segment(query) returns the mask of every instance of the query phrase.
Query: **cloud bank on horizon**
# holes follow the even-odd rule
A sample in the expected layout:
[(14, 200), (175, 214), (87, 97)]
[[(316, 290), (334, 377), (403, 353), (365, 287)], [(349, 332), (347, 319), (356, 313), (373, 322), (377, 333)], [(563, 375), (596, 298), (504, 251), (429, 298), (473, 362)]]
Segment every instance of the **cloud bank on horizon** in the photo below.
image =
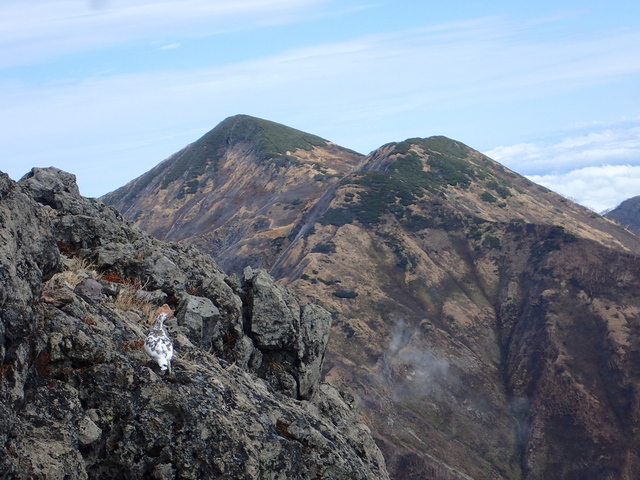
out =
[(594, 128), (587, 133), (565, 137), (556, 142), (521, 143), (509, 146), (499, 146), (483, 153), (511, 168), (523, 173), (530, 179), (598, 212), (609, 210), (620, 204), (625, 199), (640, 195), (640, 117)]
[(92, 0), (83, 3), (69, 0), (8, 0), (0, 4), (0, 117), (0, 142), (5, 149), (0, 168), (17, 180), (32, 167), (53, 165), (76, 174), (83, 194), (96, 197), (118, 188), (193, 141), (229, 116), (244, 112), (318, 135), (364, 154), (388, 142), (440, 134), (459, 140), (536, 181), (597, 211), (614, 207), (626, 198), (640, 194), (640, 27), (640, 5), (630, 1), (615, 0), (602, 6), (595, 2), (565, 2), (561, 8), (551, 1), (522, 6), (500, 1), (476, 6), (474, 2), (372, 2), (364, 0), (181, 0)]

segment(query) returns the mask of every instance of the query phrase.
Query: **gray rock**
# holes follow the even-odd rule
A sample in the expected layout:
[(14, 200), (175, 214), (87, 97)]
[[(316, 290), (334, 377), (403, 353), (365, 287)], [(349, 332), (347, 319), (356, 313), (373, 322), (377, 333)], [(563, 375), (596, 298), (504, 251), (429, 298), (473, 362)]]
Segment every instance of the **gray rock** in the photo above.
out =
[(92, 419), (86, 416), (79, 422), (78, 427), (78, 441), (81, 446), (87, 446), (99, 440), (102, 434), (102, 430), (96, 425)]
[(313, 304), (303, 304), (301, 311), (300, 332), (298, 338), (298, 355), (300, 359), (298, 371), (299, 394), (301, 398), (310, 398), (320, 381), (331, 325), (331, 314), (323, 308)]
[(140, 290), (136, 292), (136, 296), (139, 300), (143, 301), (148, 302), (155, 305), (160, 306), (167, 302), (167, 294), (161, 290), (157, 289), (152, 291)]
[[(191, 341), (207, 349), (212, 343), (214, 337), (221, 342), (221, 339), (217, 323), (220, 316), (220, 310), (214, 305), (212, 301), (205, 297), (201, 297), (185, 294), (182, 299), (178, 307), (178, 313), (177, 317), (179, 325), (186, 327), (187, 331), (187, 335)], [(218, 349), (223, 348), (223, 344), (219, 343)]]
[[(12, 432), (20, 432), (23, 428), (18, 413), (23, 406), (29, 390), (27, 383), (33, 368), (33, 355), (31, 349), (34, 339), (30, 339), (37, 329), (39, 320), (35, 308), (43, 288), (43, 283), (62, 267), (48, 215), (43, 208), (27, 195), (5, 174), (0, 172), (0, 445), (0, 455)], [(7, 471), (0, 467), (0, 471)]]
[(74, 293), (81, 296), (86, 300), (90, 302), (97, 303), (102, 300), (102, 285), (96, 280), (88, 278), (81, 281), (74, 289)]
[(296, 299), (284, 288), (274, 284), (273, 278), (268, 275), (266, 271), (262, 269), (254, 271), (248, 266), (244, 272), (244, 278), (252, 306), (250, 321), (251, 325), (250, 333), (259, 348), (266, 349), (282, 348), (292, 345), (294, 337), (299, 330), (300, 314), (300, 307)]
[(295, 398), (310, 399), (315, 391), (319, 382), (331, 325), (331, 316), (326, 310), (316, 305), (300, 303), (288, 290), (275, 284), (273, 278), (269, 276), (265, 270), (254, 270), (248, 267), (244, 272), (244, 288), (247, 297), (249, 330), (249, 335), (263, 356), (259, 372), (275, 388)]
[(75, 300), (75, 295), (70, 289), (66, 288), (48, 288), (42, 292), (40, 299), (44, 302), (54, 305), (60, 308), (71, 303)]
[[(55, 169), (36, 169), (17, 184), (0, 174), (0, 345), (3, 363), (0, 378), (0, 470), (5, 477), (18, 479), (105, 478), (369, 479), (388, 479), (383, 458), (365, 427), (335, 389), (319, 381), (331, 316), (317, 306), (302, 304), (262, 271), (253, 272), (242, 282), (229, 282), (212, 259), (194, 247), (158, 242), (129, 225), (114, 210), (79, 195), (72, 176)], [(154, 373), (141, 347), (148, 329), (134, 310), (121, 311), (111, 302), (86, 302), (63, 285), (59, 248), (67, 255), (92, 259), (97, 270), (143, 283), (158, 299), (179, 300), (175, 314), (188, 336), (175, 332), (174, 376), (161, 377)], [(67, 289), (61, 296), (50, 292)]]
[(28, 195), (41, 204), (48, 205), (55, 209), (64, 208), (74, 211), (71, 213), (79, 213), (78, 209), (70, 208), (74, 205), (81, 204), (80, 194), (75, 175), (63, 171), (54, 167), (49, 168), (34, 168), (20, 180), (21, 187)]

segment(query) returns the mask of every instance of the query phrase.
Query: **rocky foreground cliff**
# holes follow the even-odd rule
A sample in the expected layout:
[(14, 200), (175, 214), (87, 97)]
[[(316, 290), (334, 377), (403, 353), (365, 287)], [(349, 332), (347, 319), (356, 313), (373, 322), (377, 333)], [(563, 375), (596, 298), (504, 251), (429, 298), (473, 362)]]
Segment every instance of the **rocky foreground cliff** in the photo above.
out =
[[(367, 427), (358, 421), (351, 396), (319, 381), (332, 317), (315, 303), (302, 303), (261, 270), (246, 269), (240, 277), (227, 277), (210, 257), (193, 247), (157, 241), (124, 220), (113, 208), (80, 196), (73, 176), (56, 169), (35, 169), (18, 183), (0, 173), (0, 470), (2, 478), (57, 479), (92, 478), (361, 479), (388, 479), (383, 458)], [(176, 347), (172, 375), (163, 375), (141, 348), (156, 309), (166, 303), (176, 315), (166, 323)]]

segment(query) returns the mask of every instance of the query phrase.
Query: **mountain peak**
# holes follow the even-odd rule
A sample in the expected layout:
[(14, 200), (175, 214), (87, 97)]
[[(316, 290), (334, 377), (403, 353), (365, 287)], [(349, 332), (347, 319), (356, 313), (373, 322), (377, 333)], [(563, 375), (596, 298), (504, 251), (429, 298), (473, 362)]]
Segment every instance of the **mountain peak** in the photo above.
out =
[(286, 156), (288, 152), (292, 152), (298, 149), (309, 151), (316, 146), (326, 146), (329, 142), (322, 138), (278, 123), (243, 114), (239, 114), (226, 119), (206, 135), (200, 141), (219, 141), (221, 137), (225, 139), (227, 144), (242, 142), (251, 142), (255, 144), (257, 153), (266, 159), (282, 157)]
[(251, 156), (255, 161), (271, 163), (277, 168), (297, 162), (294, 152), (298, 151), (307, 152), (316, 147), (328, 147), (330, 143), (320, 137), (276, 123), (247, 115), (241, 114), (229, 117), (199, 139), (171, 156), (143, 175), (135, 179), (125, 186), (104, 196), (105, 203), (114, 204), (120, 202), (130, 202), (140, 196), (144, 196), (157, 189), (165, 190), (173, 185), (173, 195), (182, 198), (185, 194), (193, 193), (217, 172), (220, 160), (232, 149), (240, 150), (244, 156)]
[(456, 141), (444, 136), (438, 135), (440, 136), (432, 136), (424, 138), (417, 137), (408, 139), (404, 141), (397, 143), (393, 153), (405, 153), (413, 146), (419, 146), (426, 150), (430, 150), (453, 156), (459, 158), (463, 158), (469, 154), (472, 150), (471, 148), (460, 142)]
[(231, 247), (234, 252), (227, 252), (231, 264), (224, 266), (231, 269), (250, 255), (253, 266), (266, 266), (270, 261), (273, 242), (286, 236), (303, 214), (319, 196), (355, 168), (364, 156), (316, 136), (273, 122), (246, 115), (237, 115), (228, 118), (198, 140), (167, 159), (145, 174), (102, 198), (105, 203), (117, 206), (125, 216), (136, 220), (141, 227), (159, 238), (170, 240), (200, 239), (194, 242), (208, 252), (217, 255)]

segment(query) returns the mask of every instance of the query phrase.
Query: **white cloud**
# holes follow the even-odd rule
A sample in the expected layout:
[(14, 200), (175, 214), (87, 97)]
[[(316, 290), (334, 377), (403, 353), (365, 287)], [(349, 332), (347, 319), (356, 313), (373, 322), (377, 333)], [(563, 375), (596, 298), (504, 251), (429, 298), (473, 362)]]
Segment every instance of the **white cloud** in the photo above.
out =
[(607, 165), (596, 167), (592, 166), (574, 170), (563, 174), (535, 175), (528, 176), (529, 179), (569, 198), (599, 213), (615, 207), (625, 200), (640, 194), (640, 166), (624, 165)]
[(590, 166), (632, 165), (640, 163), (640, 120), (622, 121), (619, 124), (576, 135), (568, 136), (556, 142), (521, 143), (510, 146), (500, 146), (485, 152), (486, 155), (523, 174), (548, 174), (559, 175)]
[(500, 146), (484, 153), (491, 158), (526, 176), (535, 182), (545, 186), (597, 212), (613, 208), (626, 199), (640, 194), (640, 118), (630, 120), (624, 119), (611, 125), (597, 124), (591, 126), (591, 132), (582, 127), (582, 133), (564, 137), (555, 142), (522, 143), (509, 146)]

